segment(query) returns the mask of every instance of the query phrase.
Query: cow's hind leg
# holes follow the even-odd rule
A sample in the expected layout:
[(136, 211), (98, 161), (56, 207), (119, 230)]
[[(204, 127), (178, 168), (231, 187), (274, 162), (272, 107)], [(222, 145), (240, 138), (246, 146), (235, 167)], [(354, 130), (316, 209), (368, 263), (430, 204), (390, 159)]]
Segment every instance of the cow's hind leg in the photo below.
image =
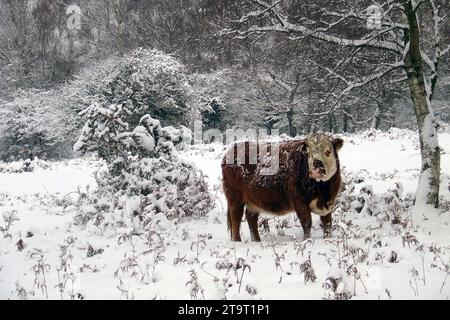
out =
[(232, 241), (241, 241), (240, 232), (240, 226), (244, 212), (244, 204), (242, 203), (231, 203), (233, 204), (229, 204), (228, 211), (228, 216), (229, 226), (231, 233), (231, 237)]
[(329, 214), (324, 216), (321, 216), (320, 218), (321, 222), (321, 226), (323, 230), (323, 237), (326, 238), (330, 238), (332, 234), (332, 213)]
[(251, 209), (247, 206), (245, 212), (246, 218), (250, 231), (252, 241), (259, 242), (261, 241), (259, 234), (258, 228), (258, 224), (259, 212), (256, 211)]

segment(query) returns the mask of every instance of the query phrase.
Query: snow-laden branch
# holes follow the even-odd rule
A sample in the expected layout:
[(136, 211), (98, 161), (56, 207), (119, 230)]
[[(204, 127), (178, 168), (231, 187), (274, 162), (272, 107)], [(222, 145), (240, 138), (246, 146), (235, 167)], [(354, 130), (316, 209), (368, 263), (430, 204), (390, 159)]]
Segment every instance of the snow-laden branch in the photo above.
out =
[(275, 108), (275, 104), (272, 99), (270, 95), (268, 94), (264, 88), (264, 87), (259, 78), (257, 80), (259, 87), (260, 90), (265, 98), (271, 109), (273, 109)]
[(248, 21), (250, 18), (254, 17), (258, 17), (263, 16), (272, 9), (279, 4), (285, 0), (279, 0), (269, 7), (263, 11), (254, 11), (250, 12), (242, 17), (241, 18), (239, 21), (241, 23)]
[[(365, 21), (367, 20), (367, 16), (363, 14), (360, 14), (356, 12), (352, 9), (350, 11), (346, 12), (341, 12), (331, 11), (326, 9), (322, 11), (325, 15), (337, 17), (346, 19), (348, 18), (352, 18), (357, 19), (361, 21)], [(409, 26), (406, 24), (396, 22), (392, 21), (388, 15), (389, 11), (385, 11), (383, 17), (384, 18), (381, 22), (381, 26), (392, 28), (394, 28), (404, 30), (408, 30)], [(389, 10), (393, 9), (392, 7), (387, 10)]]
[(369, 122), (373, 120), (380, 112), (378, 109), (374, 112), (372, 116), (371, 116), (365, 120), (360, 121), (354, 118), (354, 116), (350, 113), (345, 110), (346, 109), (341, 109), (341, 112), (351, 119), (355, 124), (364, 124)]
[(405, 67), (402, 61), (387, 65), (387, 67), (359, 80), (355, 81), (347, 78), (333, 70), (329, 68), (322, 66), (317, 66), (328, 72), (329, 76), (332, 76), (341, 81), (347, 86), (337, 94), (330, 92), (327, 98), (322, 102), (325, 103), (331, 96), (334, 101), (331, 105), (328, 110), (323, 112), (311, 114), (307, 114), (303, 112), (304, 115), (313, 116), (325, 116), (330, 114), (336, 111), (336, 108), (343, 97), (348, 95), (351, 91), (365, 86), (371, 83), (384, 77), (388, 74), (396, 70)]
[(335, 71), (327, 67), (321, 66), (317, 64), (316, 65), (316, 66), (328, 72), (329, 75), (331, 75), (345, 83), (348, 87), (351, 83), (348, 79), (343, 76), (339, 74)]
[(441, 55), (439, 56), (443, 56), (449, 53), (450, 51), (450, 44), (448, 45), (443, 49), (441, 51)]
[[(270, 19), (272, 25), (262, 26), (253, 26), (243, 31), (239, 30), (225, 30), (225, 34), (235, 34), (237, 38), (243, 39), (252, 34), (259, 33), (276, 32), (300, 34), (306, 37), (311, 37), (320, 40), (348, 47), (362, 47), (367, 46), (392, 51), (401, 54), (401, 51), (398, 44), (390, 41), (379, 39), (380, 35), (388, 32), (395, 28), (394, 26), (385, 30), (381, 30), (369, 38), (367, 39), (350, 39), (343, 36), (337, 36), (329, 34), (325, 31), (321, 31), (320, 29), (311, 29), (300, 24), (294, 24), (288, 21), (288, 18), (280, 13), (274, 5), (261, 0), (254, 0), (262, 9), (258, 11), (252, 12), (243, 17), (240, 22), (246, 22), (250, 17), (263, 16), (269, 12), (275, 17)], [(346, 19), (339, 19), (341, 24)]]
[(421, 56), (423, 60), (431, 70), (432, 72), (436, 72), (436, 66), (435, 62), (431, 60), (431, 59), (427, 54), (427, 53), (422, 50), (421, 52)]
[(351, 83), (347, 88), (342, 91), (342, 95), (346, 94), (353, 89), (362, 87), (374, 81), (382, 78), (393, 71), (397, 69), (405, 67), (404, 66), (403, 61), (400, 61), (390, 65), (389, 68), (387, 68), (376, 73), (370, 75), (364, 78), (357, 82)]
[(340, 94), (345, 95), (352, 90), (358, 88), (362, 87), (374, 81), (382, 78), (389, 73), (395, 70), (403, 67), (404, 65), (402, 61), (392, 64), (382, 65), (387, 67), (366, 77), (365, 77), (358, 81), (354, 81), (350, 79), (348, 79), (342, 75), (331, 69), (327, 67), (322, 66), (315, 64), (320, 68), (328, 72), (328, 74), (342, 81), (347, 86)]
[(426, 0), (429, 4), (431, 8), (433, 25), (433, 39), (434, 55), (432, 59), (421, 49), (421, 56), (423, 60), (431, 70), (431, 73), (428, 93), (428, 97), (431, 102), (436, 87), (438, 75), (438, 67), (440, 59), (450, 50), (450, 43), (444, 48), (442, 49), (441, 25), (446, 22), (444, 18), (440, 16), (439, 12), (439, 8), (436, 4), (434, 0)]
[(417, 0), (412, 0), (413, 5), (412, 7), (412, 11), (417, 12), (417, 11), (422, 4), (429, 1), (430, 0), (421, 0), (415, 1)]
[(268, 72), (269, 74), (275, 83), (277, 84), (285, 90), (290, 93), (293, 91), (293, 86), (292, 86), (285, 81), (284, 81), (278, 77), (273, 73), (269, 71)]

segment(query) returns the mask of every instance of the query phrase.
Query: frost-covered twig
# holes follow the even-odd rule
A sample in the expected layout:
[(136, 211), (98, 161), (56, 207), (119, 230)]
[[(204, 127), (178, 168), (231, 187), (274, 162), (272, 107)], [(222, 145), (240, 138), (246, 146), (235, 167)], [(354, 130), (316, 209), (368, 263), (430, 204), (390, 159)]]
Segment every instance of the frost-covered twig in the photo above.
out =
[(411, 277), (409, 280), (410, 287), (411, 287), (413, 291), (415, 296), (418, 296), (419, 294), (418, 288), (417, 279), (419, 276), (419, 274), (417, 270), (416, 270), (414, 266), (410, 271), (411, 275)]
[(190, 280), (185, 285), (189, 287), (189, 290), (190, 296), (192, 300), (199, 300), (199, 295), (200, 293), (203, 300), (205, 299), (204, 294), (204, 290), (201, 286), (199, 282), (198, 276), (195, 270), (193, 269), (189, 271)]
[(37, 260), (35, 264), (36, 265), (33, 265), (32, 269), (35, 275), (35, 281), (34, 279), (33, 289), (36, 287), (41, 290), (44, 295), (45, 293), (45, 297), (48, 298), (48, 288), (46, 278), (46, 272), (50, 271), (50, 265), (46, 263), (44, 254), (41, 250), (35, 249), (34, 251), (30, 253), (30, 258), (35, 258), (37, 255)]
[(0, 231), (2, 231), (4, 238), (11, 238), (12, 240), (12, 236), (9, 232), (10, 229), (14, 222), (19, 221), (19, 219), (17, 215), (16, 216), (17, 212), (18, 211), (14, 210), (10, 212), (8, 212), (3, 214), (4, 226), (0, 226)]

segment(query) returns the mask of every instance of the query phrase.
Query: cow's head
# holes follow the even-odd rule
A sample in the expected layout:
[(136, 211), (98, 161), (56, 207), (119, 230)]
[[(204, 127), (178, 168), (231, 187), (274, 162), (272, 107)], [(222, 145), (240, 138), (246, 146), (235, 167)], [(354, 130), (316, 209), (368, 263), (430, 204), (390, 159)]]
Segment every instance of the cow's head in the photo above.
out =
[(334, 138), (331, 136), (323, 134), (312, 134), (306, 141), (305, 150), (307, 153), (308, 157), (309, 177), (318, 181), (327, 181), (333, 177), (336, 173), (339, 159), (338, 158), (338, 151), (343, 147), (343, 140), (340, 138)]

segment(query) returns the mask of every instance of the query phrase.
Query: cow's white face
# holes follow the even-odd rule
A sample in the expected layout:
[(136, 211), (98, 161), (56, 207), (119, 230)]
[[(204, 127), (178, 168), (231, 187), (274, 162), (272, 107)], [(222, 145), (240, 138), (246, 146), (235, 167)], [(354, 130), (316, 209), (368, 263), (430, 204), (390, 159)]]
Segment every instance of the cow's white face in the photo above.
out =
[(333, 138), (330, 136), (322, 134), (314, 134), (308, 138), (306, 147), (308, 156), (309, 177), (318, 181), (328, 181), (336, 174), (338, 158), (337, 153), (342, 147), (344, 141), (340, 138)]

